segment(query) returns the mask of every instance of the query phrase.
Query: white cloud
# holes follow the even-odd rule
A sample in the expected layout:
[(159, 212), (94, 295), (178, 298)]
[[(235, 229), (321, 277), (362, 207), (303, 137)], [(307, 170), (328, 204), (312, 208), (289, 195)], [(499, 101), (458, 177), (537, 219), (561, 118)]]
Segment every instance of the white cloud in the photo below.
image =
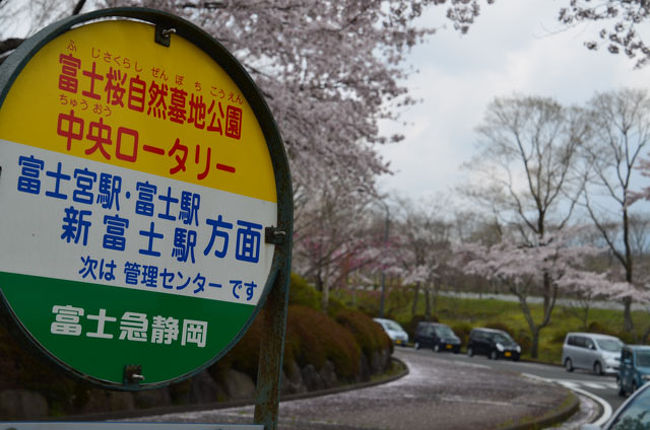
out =
[[(403, 112), (403, 119), (411, 124), (403, 128), (390, 123), (382, 125), (387, 132), (400, 131), (407, 138), (401, 144), (385, 146), (380, 152), (391, 164), (396, 174), (379, 180), (383, 191), (394, 191), (416, 199), (449, 189), (463, 181), (467, 173), (459, 169), (460, 164), (469, 159), (474, 151), (474, 128), (481, 122), (486, 105), (495, 97), (516, 93), (553, 97), (565, 104), (583, 104), (597, 92), (611, 90), (626, 86), (641, 87), (650, 81), (650, 67), (640, 70), (633, 70), (634, 63), (623, 56), (612, 55), (605, 51), (594, 52), (586, 49), (583, 42), (597, 35), (597, 28), (592, 25), (558, 31), (557, 13), (562, 4), (545, 0), (500, 0), (493, 5), (482, 9), (482, 14), (465, 37), (450, 29), (441, 31), (413, 50), (408, 60), (420, 71), (406, 82), (415, 97), (423, 99), (422, 103)], [(423, 20), (432, 25), (440, 23), (444, 8), (438, 7), (430, 10)]]

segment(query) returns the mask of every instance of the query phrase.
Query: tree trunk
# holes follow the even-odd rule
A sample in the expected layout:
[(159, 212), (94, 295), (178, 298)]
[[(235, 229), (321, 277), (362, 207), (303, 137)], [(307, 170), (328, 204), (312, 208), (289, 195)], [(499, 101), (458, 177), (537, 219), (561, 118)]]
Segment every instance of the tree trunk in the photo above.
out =
[(329, 297), (329, 287), (327, 283), (323, 283), (321, 293), (322, 293), (321, 298), (321, 310), (323, 313), (327, 313), (328, 311)]
[(623, 330), (628, 333), (632, 333), (634, 329), (634, 326), (632, 318), (631, 311), (632, 300), (629, 296), (623, 299), (624, 309), (624, 319)]
[[(545, 321), (541, 324), (536, 324), (533, 318), (531, 310), (526, 300), (526, 296), (517, 292), (516, 288), (511, 288), (511, 291), (518, 296), (520, 307), (527, 323), (532, 337), (531, 342), (531, 358), (538, 358), (538, 350), (539, 336), (541, 329), (547, 325), (550, 319), (545, 317)], [(550, 304), (554, 304), (554, 300), (550, 300)]]
[[(633, 286), (633, 267), (632, 250), (629, 237), (630, 235), (630, 222), (627, 207), (623, 206), (623, 239), (625, 250), (625, 263), (626, 281)], [(634, 324), (632, 319), (631, 310), (632, 300), (630, 296), (623, 299), (624, 309), (624, 331), (628, 333), (632, 333), (634, 329)]]
[(430, 290), (428, 287), (427, 287), (424, 288), (425, 296), (425, 317), (427, 321), (430, 321), (432, 316), (431, 311)]
[(439, 287), (439, 283), (435, 282), (437, 283), (434, 283), (434, 288), (432, 302), (432, 309), (433, 315), (438, 315), (438, 305)]
[(317, 290), (321, 292), (321, 311), (326, 314), (328, 310), (329, 296), (329, 286), (327, 280), (323, 278), (321, 271), (319, 270), (316, 275), (315, 282), (315, 286)]
[(536, 328), (531, 330), (532, 337), (531, 342), (531, 357), (534, 358), (538, 358), (539, 346), (539, 339), (540, 329)]
[(588, 327), (589, 317), (590, 306), (588, 304), (583, 307), (583, 323), (584, 331), (588, 331)]
[(417, 281), (413, 289), (414, 294), (411, 312), (411, 316), (413, 317), (416, 315), (417, 311), (418, 301), (419, 301), (420, 283), (418, 282)]
[(315, 287), (317, 291), (321, 291), (322, 293), (323, 286), (323, 282), (320, 270), (316, 273), (315, 278)]

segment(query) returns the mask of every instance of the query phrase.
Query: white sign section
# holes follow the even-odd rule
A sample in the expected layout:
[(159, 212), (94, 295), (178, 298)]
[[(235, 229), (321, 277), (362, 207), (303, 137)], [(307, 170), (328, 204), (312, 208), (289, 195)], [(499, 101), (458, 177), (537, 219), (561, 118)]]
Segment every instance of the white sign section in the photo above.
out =
[(276, 203), (230, 193), (69, 156), (19, 144), (0, 141), (0, 159), (4, 160), (0, 186), (0, 214), (5, 224), (23, 228), (6, 229), (1, 247), (0, 270), (46, 277), (223, 301), (257, 304), (270, 269), (274, 247), (264, 243), (264, 226), (276, 224)]

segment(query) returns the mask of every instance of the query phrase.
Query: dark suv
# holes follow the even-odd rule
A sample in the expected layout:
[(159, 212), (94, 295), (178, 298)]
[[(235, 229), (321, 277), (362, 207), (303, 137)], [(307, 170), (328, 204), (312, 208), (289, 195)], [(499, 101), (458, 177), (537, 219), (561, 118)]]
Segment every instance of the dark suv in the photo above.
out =
[(423, 347), (430, 347), (434, 352), (445, 351), (453, 351), (455, 354), (459, 352), (461, 344), (460, 340), (449, 326), (440, 323), (426, 322), (419, 322), (416, 328), (414, 339), (414, 344), (416, 349)]
[(508, 358), (515, 361), (519, 360), (521, 352), (521, 348), (511, 337), (507, 332), (498, 329), (482, 328), (476, 328), (471, 330), (469, 337), (467, 348), (467, 353), (470, 357), (476, 354), (486, 355), (489, 359)]

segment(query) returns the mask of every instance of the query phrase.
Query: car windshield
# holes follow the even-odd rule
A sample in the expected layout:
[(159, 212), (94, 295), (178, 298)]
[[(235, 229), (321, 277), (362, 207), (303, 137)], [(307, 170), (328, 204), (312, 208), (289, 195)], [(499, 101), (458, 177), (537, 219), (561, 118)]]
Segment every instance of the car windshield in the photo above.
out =
[(445, 325), (441, 325), (443, 326), (437, 326), (436, 329), (437, 334), (442, 337), (455, 337), (455, 335), (451, 328)]
[(493, 333), (491, 336), (494, 341), (501, 343), (508, 343), (513, 342), (512, 338), (507, 334), (505, 333)]
[(650, 350), (648, 351), (637, 351), (636, 355), (637, 365), (637, 366), (642, 367), (650, 367)]
[(650, 390), (646, 389), (633, 399), (613, 422), (613, 426), (609, 427), (613, 430), (636, 429), (646, 429), (650, 427)]
[(396, 322), (391, 320), (384, 321), (384, 324), (383, 324), (386, 329), (394, 331), (403, 331), (402, 327), (397, 323)]
[(614, 352), (620, 352), (623, 346), (622, 342), (617, 339), (599, 339), (595, 341), (598, 344), (599, 348), (605, 351)]

